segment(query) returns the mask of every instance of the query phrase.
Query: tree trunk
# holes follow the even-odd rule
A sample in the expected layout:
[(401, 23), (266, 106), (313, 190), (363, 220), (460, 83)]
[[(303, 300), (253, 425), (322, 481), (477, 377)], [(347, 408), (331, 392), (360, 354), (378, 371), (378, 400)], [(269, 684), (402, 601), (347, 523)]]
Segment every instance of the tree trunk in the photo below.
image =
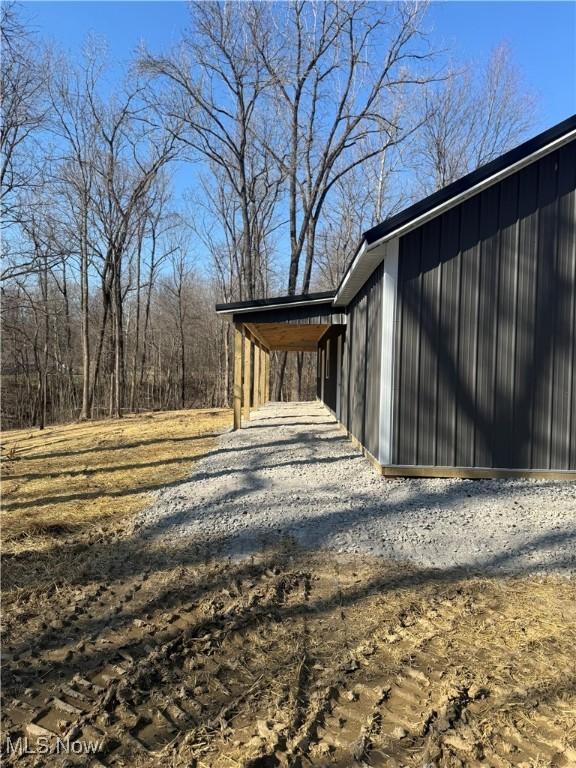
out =
[(39, 406), (39, 412), (40, 416), (39, 429), (44, 429), (47, 419), (47, 403), (48, 397), (47, 393), (48, 377), (48, 359), (49, 337), (48, 293), (48, 271), (47, 256), (45, 252), (44, 257), (44, 263), (43, 272), (41, 278), (43, 306), (43, 328), (44, 332), (43, 347), (42, 370), (41, 398)]
[(88, 256), (87, 233), (87, 223), (84, 215), (83, 220), (81, 263), (81, 273), (80, 277), (81, 289), (81, 332), (82, 354), (82, 402), (80, 418), (84, 420), (90, 419), (92, 414), (92, 406), (93, 394), (90, 390), (90, 363), (89, 314)]
[(113, 415), (117, 418), (122, 418), (124, 382), (124, 356), (123, 333), (123, 307), (120, 276), (121, 268), (121, 255), (115, 256), (114, 287), (114, 378), (114, 400)]
[(139, 350), (140, 326), (141, 280), (141, 255), (142, 237), (140, 237), (137, 251), (136, 276), (136, 307), (135, 330), (134, 347), (131, 378), (130, 401), (130, 410), (133, 414), (137, 409), (136, 391), (138, 354)]
[(92, 413), (95, 394), (98, 381), (102, 354), (109, 316), (110, 316), (111, 300), (110, 292), (111, 292), (109, 273), (105, 273), (102, 280), (103, 313), (95, 362), (93, 379), (90, 393), (89, 406), (89, 413)]

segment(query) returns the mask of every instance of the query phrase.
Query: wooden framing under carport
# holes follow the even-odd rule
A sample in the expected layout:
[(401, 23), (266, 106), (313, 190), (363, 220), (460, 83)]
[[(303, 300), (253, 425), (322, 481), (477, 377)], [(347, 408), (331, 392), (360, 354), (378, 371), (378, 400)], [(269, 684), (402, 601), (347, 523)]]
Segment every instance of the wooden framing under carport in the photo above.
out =
[(264, 344), (262, 340), (255, 336), (248, 327), (241, 323), (235, 322), (234, 356), (234, 385), (233, 390), (234, 430), (241, 428), (242, 420), (248, 421), (250, 417), (250, 407), (256, 408), (269, 401), (270, 383), (270, 348)]
[(334, 309), (332, 305), (334, 293), (329, 293), (282, 297), (270, 300), (259, 300), (217, 306), (217, 313), (231, 315), (235, 330), (234, 353), (234, 429), (239, 429), (244, 421), (250, 420), (250, 407), (256, 408), (270, 400), (270, 355), (272, 351), (291, 352), (313, 352), (317, 350), (319, 341), (332, 324), (346, 324), (346, 315), (342, 309)]
[(325, 323), (304, 324), (300, 325), (284, 323), (250, 323), (245, 325), (248, 331), (271, 351), (316, 351), (318, 342), (330, 325)]

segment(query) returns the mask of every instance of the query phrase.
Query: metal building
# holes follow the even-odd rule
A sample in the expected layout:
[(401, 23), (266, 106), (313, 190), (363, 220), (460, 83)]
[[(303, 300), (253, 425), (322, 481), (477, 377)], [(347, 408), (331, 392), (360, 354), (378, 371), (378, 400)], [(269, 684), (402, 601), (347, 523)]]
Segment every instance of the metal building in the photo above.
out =
[(254, 403), (267, 399), (267, 356), (270, 350), (318, 350), (317, 395), (385, 475), (461, 476), (472, 477), (515, 475), (576, 477), (576, 119), (575, 115), (366, 232), (337, 292), (216, 306), (219, 313), (231, 314), (237, 330), (235, 396), (238, 427), (241, 399), (248, 415), (251, 389)]

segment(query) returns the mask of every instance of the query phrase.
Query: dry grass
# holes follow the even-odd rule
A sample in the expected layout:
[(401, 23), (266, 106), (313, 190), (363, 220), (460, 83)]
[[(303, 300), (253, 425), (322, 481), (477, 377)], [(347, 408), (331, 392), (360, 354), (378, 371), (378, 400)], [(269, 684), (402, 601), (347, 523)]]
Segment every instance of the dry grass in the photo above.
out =
[(149, 500), (151, 492), (185, 477), (194, 461), (213, 446), (215, 436), (231, 425), (231, 412), (226, 408), (141, 414), (116, 421), (106, 420), (57, 426), (40, 431), (28, 429), (5, 432), (3, 438), (3, 500), (2, 523), (3, 552), (43, 549), (62, 534), (74, 534), (87, 527), (115, 521), (142, 508)]

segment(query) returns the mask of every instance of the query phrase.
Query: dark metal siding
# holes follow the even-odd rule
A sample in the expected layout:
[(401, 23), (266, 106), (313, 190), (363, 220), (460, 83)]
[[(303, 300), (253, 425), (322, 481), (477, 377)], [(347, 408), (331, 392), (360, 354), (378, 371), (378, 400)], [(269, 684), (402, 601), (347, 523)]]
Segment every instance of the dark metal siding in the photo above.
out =
[(383, 267), (379, 266), (348, 307), (348, 320), (342, 358), (341, 421), (351, 434), (359, 440), (374, 456), (378, 455), (379, 441), (380, 383), (382, 284)]
[(345, 331), (345, 326), (341, 325), (333, 325), (325, 334), (319, 342), (318, 357), (317, 396), (321, 398), (321, 355), (323, 351), (326, 356), (326, 366), (324, 384), (324, 403), (334, 412), (336, 412), (337, 382), (337, 352), (338, 336), (344, 337)]
[(312, 305), (305, 307), (282, 307), (250, 312), (235, 313), (232, 317), (234, 322), (245, 323), (276, 323), (301, 324), (346, 323), (346, 314), (344, 310), (327, 305)]
[(366, 335), (366, 370), (365, 379), (366, 385), (364, 415), (364, 445), (373, 456), (378, 457), (379, 443), (381, 359), (382, 311), (382, 277), (383, 271), (381, 267), (370, 282), (368, 296)]
[(406, 465), (575, 470), (576, 462), (576, 142), (572, 142), (400, 238), (395, 375), (397, 397), (394, 408), (394, 464)]

